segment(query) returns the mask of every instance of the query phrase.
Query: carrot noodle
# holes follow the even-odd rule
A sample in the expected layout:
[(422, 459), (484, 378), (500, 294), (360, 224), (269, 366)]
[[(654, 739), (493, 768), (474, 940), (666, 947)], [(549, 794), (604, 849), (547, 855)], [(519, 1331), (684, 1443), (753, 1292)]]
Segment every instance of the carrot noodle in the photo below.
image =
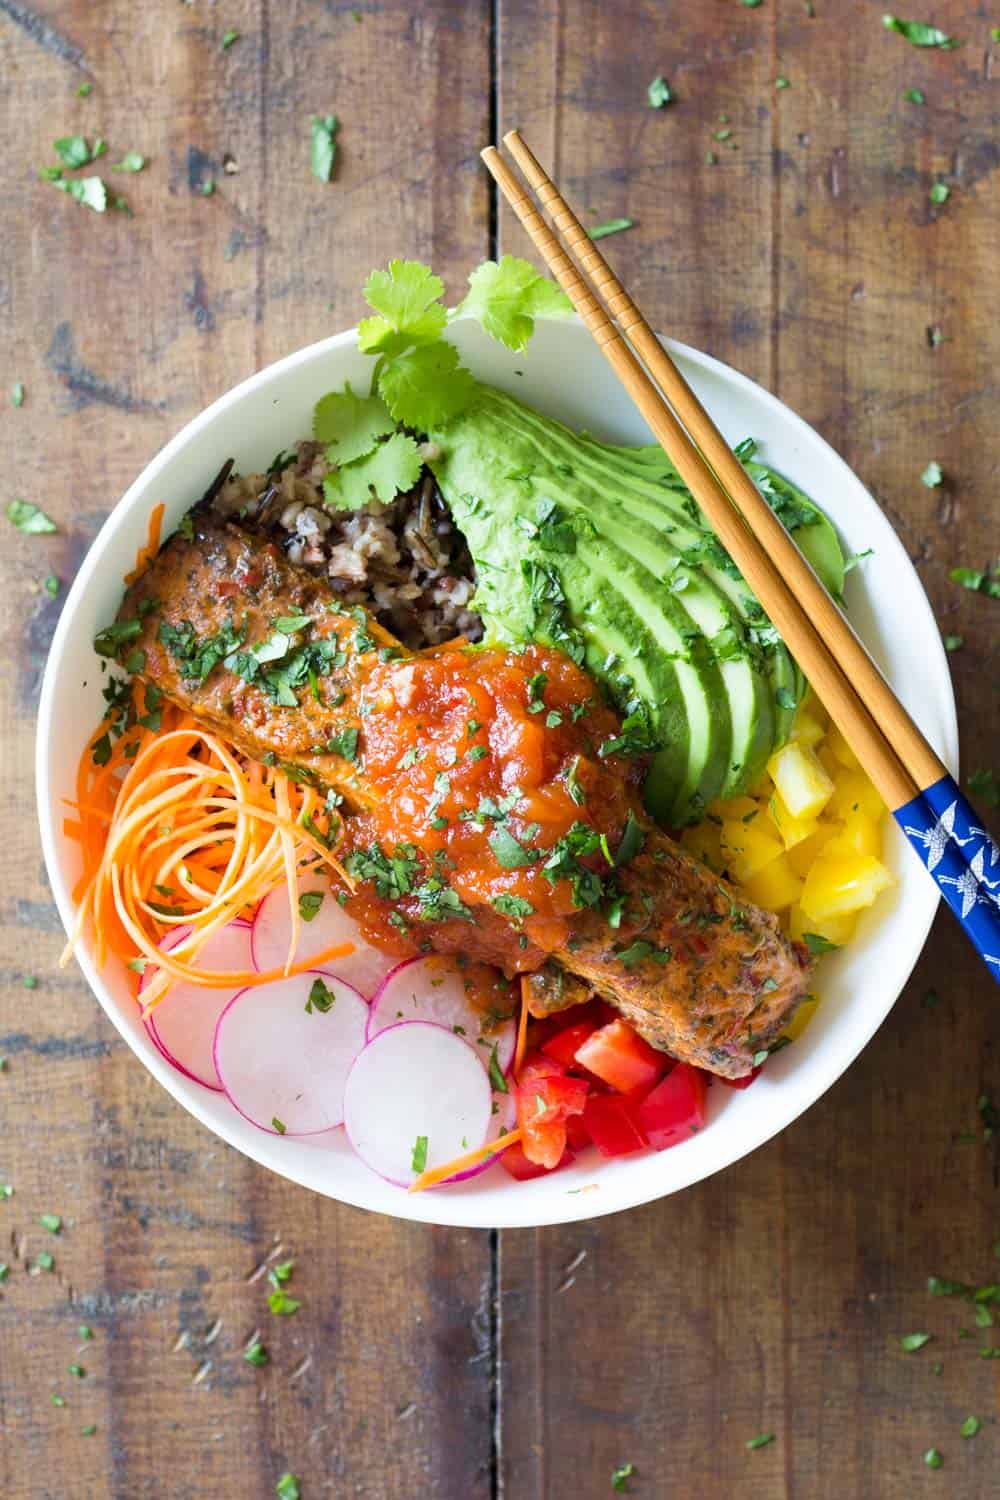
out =
[[(92, 935), (94, 960), (102, 968), (110, 954), (139, 971), (153, 969), (139, 1002), (146, 1017), (179, 981), (214, 989), (261, 985), (303, 971), (353, 951), (351, 943), (338, 943), (296, 962), (299, 934), (298, 871), (327, 867), (349, 886), (353, 885), (326, 839), (332, 837), (331, 816), (316, 789), (292, 780), (278, 769), (247, 760), (176, 705), (161, 700), (159, 728), (154, 731), (139, 722), (150, 710), (145, 686), (134, 681), (125, 724), (103, 767), (93, 763), (94, 747), (114, 725), (107, 718), (84, 746), (64, 833), (79, 846), (84, 870), (74, 890), (77, 918), (61, 962), (65, 966), (87, 930)], [(293, 922), (290, 949), (284, 966), (266, 971), (210, 971), (197, 967), (198, 956), (214, 933), (240, 915), (251, 915), (267, 893), (285, 883)], [(178, 928), (185, 934), (165, 952), (162, 939)], [(151, 543), (158, 535), (151, 518)]]
[(160, 537), (165, 505), (161, 502), (154, 506), (150, 514), (146, 542), (138, 551), (134, 567), (124, 578), (125, 585), (129, 585), (135, 581), (160, 550)]
[(518, 1079), (525, 1055), (527, 1038), (527, 1025), (529, 1016), (528, 1001), (529, 977), (523, 973), (520, 977), (520, 987), (521, 1003), (512, 1072), (516, 1081)]
[(499, 1154), (510, 1146), (520, 1141), (522, 1137), (522, 1129), (518, 1126), (501, 1137), (440, 1166), (426, 1170), (417, 1177), (407, 1190), (411, 1193), (418, 1192), (437, 1185), (459, 1172), (465, 1171), (485, 1160)]

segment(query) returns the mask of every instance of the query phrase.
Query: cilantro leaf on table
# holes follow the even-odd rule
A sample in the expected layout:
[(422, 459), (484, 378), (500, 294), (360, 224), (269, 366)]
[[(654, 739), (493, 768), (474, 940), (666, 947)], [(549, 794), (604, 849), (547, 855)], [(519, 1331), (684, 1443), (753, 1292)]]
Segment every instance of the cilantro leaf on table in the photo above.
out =
[(442, 426), (467, 406), (473, 397), (475, 385), (472, 375), (460, 365), (458, 352), (453, 345), (441, 340), (430, 344), (420, 345), (387, 363), (379, 375), (379, 389), (395, 419), (400, 423), (423, 430)]
[(137, 151), (131, 150), (126, 152), (121, 162), (112, 165), (111, 170), (116, 172), (135, 173), (142, 171), (146, 164), (146, 157)]
[(949, 50), (962, 45), (958, 40), (949, 36), (938, 28), (925, 22), (900, 19), (890, 14), (885, 14), (882, 19), (884, 28), (900, 35), (910, 44), (920, 47), (933, 47)]
[(940, 464), (936, 461), (930, 461), (921, 475), (921, 480), (924, 485), (929, 488), (934, 488), (940, 486), (943, 481), (943, 472)]
[(7, 518), (17, 529), (26, 534), (43, 534), (57, 532), (57, 526), (42, 510), (31, 502), (16, 498), (9, 501), (6, 508)]
[(469, 293), (454, 311), (456, 317), (467, 315), (476, 317), (489, 335), (516, 353), (525, 348), (534, 330), (534, 320), (538, 317), (572, 317), (572, 304), (561, 288), (544, 276), (527, 260), (505, 254), (499, 262), (486, 260), (469, 275)]
[(338, 127), (338, 118), (332, 114), (325, 116), (313, 116), (310, 123), (311, 133), (310, 168), (313, 175), (322, 182), (331, 182), (336, 153), (335, 137)]
[(53, 148), (66, 168), (74, 170), (88, 164), (106, 152), (107, 144), (98, 137), (92, 149), (84, 136), (77, 135), (58, 139), (53, 144)]
[(367, 279), (363, 291), (366, 300), (378, 316), (364, 319), (359, 326), (359, 348), (366, 353), (380, 353), (394, 356), (414, 344), (426, 344), (437, 340), (443, 331), (447, 320), (446, 310), (440, 300), (444, 291), (443, 281), (419, 261), (391, 260), (387, 270), (373, 270)]
[(54, 187), (74, 198), (74, 200), (98, 212), (105, 212), (107, 204), (107, 191), (103, 179), (97, 175), (84, 178), (74, 179), (52, 179)]
[(385, 504), (391, 502), (396, 494), (411, 489), (420, 477), (422, 461), (417, 443), (412, 437), (397, 431), (388, 440), (380, 444), (370, 453), (342, 467), (324, 480), (324, 497), (327, 505), (339, 509), (354, 509), (370, 503), (373, 495)]
[(648, 105), (653, 108), (660, 109), (664, 107), (673, 100), (673, 93), (667, 81), (662, 75), (658, 75), (649, 85), (647, 91)]
[(317, 441), (328, 445), (327, 458), (329, 462), (343, 465), (370, 453), (380, 438), (394, 432), (395, 423), (383, 400), (377, 394), (364, 397), (356, 396), (348, 382), (342, 392), (331, 392), (320, 400), (315, 407), (313, 422), (313, 436)]
[(596, 240), (634, 227), (635, 221), (624, 217), (611, 220), (593, 227), (587, 231), (590, 240)]

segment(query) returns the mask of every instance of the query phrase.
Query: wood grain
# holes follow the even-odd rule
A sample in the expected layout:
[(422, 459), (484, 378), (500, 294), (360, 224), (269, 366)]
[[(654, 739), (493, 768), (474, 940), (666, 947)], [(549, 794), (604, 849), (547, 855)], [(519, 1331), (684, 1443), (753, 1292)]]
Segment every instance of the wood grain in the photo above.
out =
[[(884, 503), (928, 587), (944, 629), (965, 635), (955, 667), (967, 767), (995, 763), (997, 634), (989, 601), (956, 588), (946, 570), (996, 551), (995, 436), (988, 417), (1000, 344), (994, 321), (976, 313), (1000, 228), (995, 179), (995, 61), (974, 6), (937, 5), (934, 23), (969, 42), (960, 52), (922, 53), (881, 29), (879, 6), (817, 2), (813, 19), (801, 5), (665, 7), (503, 1), (499, 130), (518, 126), (590, 222), (631, 216), (638, 227), (601, 243), (619, 274), (660, 328), (742, 368), (803, 413), (845, 456)], [(501, 1493), (545, 1497), (605, 1493), (616, 1465), (635, 1463), (634, 1494), (767, 1500), (899, 1497), (941, 1481), (954, 1500), (977, 1500), (996, 1486), (998, 1367), (976, 1356), (989, 1331), (957, 1339), (972, 1318), (923, 1290), (928, 1273), (985, 1281), (996, 1275), (996, 1154), (977, 1131), (977, 1095), (1000, 1090), (998, 1018), (988, 979), (945, 915), (894, 1014), (849, 1073), (802, 1121), (743, 1163), (673, 1199), (590, 1225), (504, 1235), (501, 1247)], [(662, 112), (648, 108), (644, 88), (658, 72), (669, 78), (677, 99)], [(936, 1343), (905, 1355), (897, 1339), (912, 1330), (933, 1331)], [(522, 250), (522, 231), (501, 211), (501, 248)], [(953, 186), (948, 204), (934, 209), (927, 192), (938, 175)], [(963, 1442), (957, 1429), (970, 1411), (984, 1422), (976, 1440)], [(919, 483), (931, 458), (948, 476), (936, 491)], [(929, 1473), (921, 1455), (933, 1445), (945, 1456), (941, 1474)], [(908, 86), (924, 90), (925, 108), (901, 99)], [(772, 1445), (748, 1452), (748, 1439), (773, 1431)], [(932, 349), (927, 330), (937, 325), (945, 340)]]
[[(893, 1500), (924, 1484), (952, 1500), (980, 1500), (996, 1487), (1000, 1365), (975, 1355), (996, 1333), (975, 1328), (963, 1306), (926, 1297), (928, 1272), (983, 1282), (996, 1274), (996, 1159), (978, 1130), (977, 1095), (1000, 1090), (997, 1011), (960, 934), (943, 918), (896, 1012), (845, 1078), (783, 1137), (707, 1184), (622, 1217), (499, 1238), (390, 1223), (320, 1200), (251, 1166), (200, 1128), (135, 1064), (74, 971), (55, 970), (61, 936), (42, 873), (32, 806), (31, 742), (37, 685), (59, 606), (39, 586), (50, 570), (68, 581), (107, 511), (148, 458), (194, 413), (250, 370), (357, 318), (362, 275), (395, 252), (430, 258), (457, 295), (465, 271), (490, 249), (490, 202), (476, 153), (491, 131), (491, 77), (499, 128), (518, 124), (593, 222), (628, 214), (638, 227), (604, 243), (622, 277), (664, 329), (728, 360), (783, 396), (834, 444), (880, 497), (926, 582), (943, 629), (966, 638), (953, 658), (967, 768), (997, 764), (996, 603), (953, 586), (947, 569), (996, 554), (996, 323), (991, 302), (997, 235), (996, 53), (977, 5), (938, 0), (934, 22), (967, 41), (959, 52), (919, 51), (885, 32), (870, 0), (764, 0), (763, 5), (524, 0), (419, 3), (313, 0), (159, 3), (0, 0), (0, 176), (6, 213), (0, 272), (0, 424), (6, 445), (5, 490), (44, 505), (62, 526), (53, 539), (7, 535), (0, 559), (0, 718), (7, 793), (0, 804), (0, 1056), (0, 1179), (16, 1189), (0, 1216), (0, 1483), (10, 1500), (179, 1500), (210, 1494), (264, 1499), (286, 1467), (303, 1476), (303, 1495), (546, 1500), (607, 1495), (614, 1466), (634, 1462), (633, 1494), (684, 1500)], [(57, 137), (77, 130), (149, 156), (148, 169), (119, 183), (135, 214), (96, 216), (34, 178)], [(308, 116), (333, 111), (342, 121), (335, 183), (321, 186), (307, 174)], [(272, 1318), (256, 1268), (269, 1256), (295, 1259), (296, 1316)], [(668, 76), (677, 100), (654, 112), (644, 92), (656, 72)], [(241, 1352), (258, 1327), (273, 1361), (255, 1371)], [(923, 1352), (904, 1355), (897, 1337), (921, 1328), (936, 1336)], [(523, 248), (505, 214), (498, 217), (501, 248)], [(933, 458), (947, 479), (932, 491), (918, 477)], [(938, 175), (953, 187), (941, 209), (926, 194)], [(65, 1217), (57, 1239), (37, 1223), (46, 1211)], [(974, 1441), (957, 1431), (970, 1411), (984, 1422)], [(921, 1462), (931, 1444), (945, 1455), (938, 1475)], [(5, 403), (15, 379), (27, 386), (21, 410)], [(776, 1442), (750, 1453), (744, 1443), (763, 1430)], [(31, 1270), (48, 1248), (55, 1270)]]
[[(236, 0), (217, 6), (47, 3), (39, 12), (7, 1), (0, 6), (5, 234), (0, 296), (6, 488), (45, 506), (62, 527), (54, 539), (5, 535), (0, 620), (3, 656), (2, 954), (0, 1181), (13, 1183), (16, 1196), (0, 1205), (0, 1259), (12, 1267), (0, 1290), (0, 1487), (11, 1500), (182, 1500), (199, 1495), (267, 1497), (286, 1468), (302, 1476), (304, 1495), (490, 1495), (490, 1238), (397, 1224), (327, 1202), (259, 1170), (204, 1132), (135, 1063), (74, 970), (56, 971), (61, 937), (42, 874), (32, 809), (31, 724), (40, 673), (58, 608), (39, 587), (49, 570), (68, 581), (106, 512), (146, 461), (191, 416), (254, 368), (356, 320), (365, 273), (395, 252), (425, 256), (456, 286), (487, 250), (487, 198), (474, 151), (486, 128), (489, 66), (487, 5), (359, 6)], [(136, 148), (150, 158), (145, 172), (113, 180), (135, 211), (98, 217), (34, 178), (57, 137), (79, 130), (110, 141), (109, 162)], [(330, 186), (309, 176), (309, 115), (333, 111), (341, 118), (340, 153)], [(290, 1319), (268, 1313), (266, 1281), (247, 1279), (267, 1255), (297, 1261), (290, 1289), (304, 1304)], [(262, 1370), (243, 1362), (245, 1342), (258, 1327), (272, 1359)], [(405, 99), (405, 129), (385, 129), (384, 101)], [(61, 1212), (66, 1226), (56, 1239), (37, 1224), (40, 1213)], [(24, 407), (12, 411), (7, 396), (15, 378), (27, 387)], [(43, 1248), (55, 1254), (53, 1273), (31, 1271)], [(219, 46), (229, 26), (242, 33), (227, 53)], [(95, 1339), (80, 1347), (79, 1324), (92, 1326)], [(37, 990), (22, 989), (24, 972), (39, 976)]]

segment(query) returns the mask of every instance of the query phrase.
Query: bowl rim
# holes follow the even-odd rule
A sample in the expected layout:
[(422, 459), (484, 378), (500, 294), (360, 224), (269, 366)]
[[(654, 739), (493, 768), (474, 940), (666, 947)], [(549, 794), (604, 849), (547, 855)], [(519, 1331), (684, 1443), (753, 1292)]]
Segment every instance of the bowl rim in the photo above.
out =
[[(74, 956), (103, 1011), (138, 1060), (183, 1108), (240, 1154), (319, 1195), (372, 1213), (444, 1227), (483, 1228), (526, 1228), (581, 1221), (628, 1210), (684, 1190), (731, 1167), (782, 1132), (814, 1106), (842, 1076), (884, 1023), (907, 983), (923, 951), (939, 905), (939, 892), (913, 934), (912, 956), (892, 1002), (874, 1013), (874, 1021), (860, 1028), (854, 1042), (829, 1060), (808, 1103), (778, 1115), (765, 1127), (747, 1130), (735, 1150), (724, 1162), (696, 1167), (682, 1182), (665, 1189), (641, 1184), (616, 1202), (579, 1191), (575, 1198), (563, 1192), (536, 1203), (532, 1194), (504, 1193), (510, 1209), (500, 1217), (473, 1210), (474, 1199), (462, 1194), (401, 1194), (398, 1208), (375, 1205), (348, 1186), (329, 1193), (295, 1163), (281, 1159), (280, 1138), (261, 1131), (249, 1143), (241, 1137), (245, 1119), (238, 1114), (231, 1127), (202, 1108), (199, 1092), (153, 1045), (152, 1056), (141, 1052), (115, 1013), (115, 1004), (87, 950), (79, 948)], [(56, 668), (69, 639), (74, 617), (122, 523), (178, 453), (245, 395), (282, 379), (295, 368), (346, 347), (357, 347), (357, 328), (350, 328), (302, 347), (245, 377), (194, 416), (152, 457), (113, 506), (85, 556), (67, 594), (48, 653), (39, 698), (34, 760), (37, 810), (44, 861), (53, 896), (66, 932), (71, 931), (75, 907), (59, 866), (57, 844), (63, 838), (49, 782), (48, 751), (56, 705)], [(827, 464), (881, 510), (861, 479), (824, 437), (777, 396), (729, 364), (682, 342), (657, 335), (673, 356), (711, 375), (770, 410), (810, 443), (820, 445)], [(934, 667), (944, 689), (938, 707), (942, 722), (943, 757), (953, 775), (958, 773), (959, 735), (954, 689), (940, 632), (923, 584), (895, 529), (887, 520), (895, 550), (914, 574), (921, 594), (920, 607), (937, 649)], [(576, 316), (559, 322), (583, 326)]]

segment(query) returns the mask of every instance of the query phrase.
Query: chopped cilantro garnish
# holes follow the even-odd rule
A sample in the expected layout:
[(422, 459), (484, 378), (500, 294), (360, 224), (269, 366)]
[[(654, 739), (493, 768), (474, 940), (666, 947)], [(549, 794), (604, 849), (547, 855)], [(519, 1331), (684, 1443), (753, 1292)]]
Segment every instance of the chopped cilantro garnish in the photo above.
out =
[(516, 352), (524, 349), (533, 332), (535, 318), (571, 317), (572, 309), (570, 301), (557, 285), (540, 274), (531, 262), (505, 254), (498, 262), (486, 260), (469, 275), (469, 291), (454, 315), (476, 317), (490, 336)]
[(832, 942), (820, 934), (810, 933), (803, 933), (803, 941), (810, 954), (819, 955), (839, 950), (840, 945)]
[(278, 1480), (275, 1487), (275, 1492), (280, 1500), (301, 1500), (301, 1490), (299, 1478), (288, 1470)]
[(298, 907), (300, 916), (304, 921), (309, 922), (313, 920), (319, 911), (323, 901), (323, 893), (318, 891), (300, 893), (298, 900)]
[(614, 857), (614, 865), (619, 868), (628, 863), (640, 853), (645, 843), (645, 835), (640, 824), (631, 811), (629, 811), (620, 843)]
[(324, 1014), (328, 1013), (334, 1004), (336, 997), (326, 985), (322, 977), (318, 977), (312, 981), (305, 1007), (305, 1011), (310, 1014), (314, 1011)]
[(221, 39), (221, 50), (226, 51), (233, 46), (240, 37), (240, 32), (234, 28), (230, 28), (225, 31)]
[(505, 1094), (509, 1092), (507, 1081), (499, 1064), (497, 1044), (493, 1043), (491, 1050), (488, 1068), (488, 1072), (491, 1085), (494, 1091)]
[(36, 975), (30, 974), (26, 974), (22, 976), (22, 987), (31, 990), (37, 989), (39, 985), (39, 981)]
[(975, 1415), (970, 1415), (963, 1421), (959, 1430), (961, 1437), (967, 1439), (976, 1436), (980, 1430), (981, 1425), (979, 1420)]
[(88, 1437), (94, 1435), (97, 1431), (97, 1426), (95, 1423), (91, 1423), (84, 1426), (80, 1429), (81, 1436)]
[(775, 1433), (760, 1433), (746, 1443), (747, 1450), (754, 1450), (765, 1447), (775, 1440)]
[(146, 157), (137, 151), (131, 149), (125, 155), (120, 163), (112, 164), (111, 171), (135, 174), (142, 171), (146, 164)]
[(634, 227), (635, 221), (629, 218), (624, 217), (610, 220), (594, 226), (587, 231), (590, 240), (597, 240), (612, 234), (624, 231)]
[(286, 1132), (286, 1125), (277, 1116), (273, 1116), (271, 1123), (273, 1129), (280, 1135), (284, 1135)]
[(359, 736), (359, 729), (351, 727), (340, 731), (327, 742), (326, 749), (328, 753), (338, 755), (347, 760), (352, 762), (356, 760)]
[(60, 1215), (49, 1213), (40, 1215), (39, 1223), (50, 1233), (55, 1235), (60, 1233), (62, 1226), (62, 1220)]
[(969, 774), (967, 778), (967, 784), (971, 792), (982, 800), (985, 805), (992, 808), (1000, 807), (1000, 789), (992, 769), (979, 769)]
[(331, 182), (336, 154), (336, 145), (335, 138), (338, 127), (337, 117), (331, 114), (324, 116), (313, 116), (310, 123), (311, 135), (310, 167), (312, 175), (321, 181), (327, 183)]
[(75, 1377), (81, 1379), (86, 1377), (86, 1369), (77, 1363), (73, 1363), (68, 1366), (68, 1372)]
[(301, 1302), (289, 1296), (281, 1287), (276, 1287), (268, 1297), (268, 1305), (271, 1312), (277, 1316), (290, 1316), (300, 1309)]
[(672, 101), (673, 95), (667, 80), (659, 74), (649, 85), (647, 91), (647, 97), (650, 107), (660, 109)]
[(900, 35), (911, 44), (920, 47), (936, 47), (946, 50), (955, 48), (960, 45), (958, 40), (949, 36), (933, 25), (919, 21), (902, 20), (890, 14), (886, 14), (882, 16), (883, 27)]
[(40, 1251), (36, 1258), (36, 1263), (39, 1268), (47, 1272), (51, 1272), (54, 1268), (54, 1257), (48, 1251)]
[(23, 382), (18, 380), (14, 384), (11, 391), (11, 404), (16, 408), (23, 406), (25, 397), (25, 388)]
[(7, 519), (20, 531), (26, 534), (48, 534), (58, 531), (57, 525), (38, 507), (31, 502), (16, 498), (9, 501), (6, 508)]
[(52, 1406), (58, 1408), (65, 1407), (66, 1403), (65, 1398), (54, 1392), (50, 1394), (50, 1401)]
[(943, 1458), (939, 1450), (933, 1447), (927, 1450), (924, 1454), (924, 1462), (928, 1468), (935, 1469), (939, 1469), (943, 1463)]
[[(931, 202), (936, 205), (943, 205), (949, 198), (951, 189), (947, 184), (941, 181), (937, 181), (930, 186), (928, 195)], [(940, 480), (930, 482), (933, 483), (940, 483)], [(925, 479), (925, 483), (929, 482)]]
[(89, 97), (93, 90), (93, 84), (89, 82), (83, 82), (78, 87), (75, 95), (79, 98), (84, 98)]
[(488, 837), (488, 843), (498, 863), (505, 869), (513, 869), (526, 867), (537, 862), (540, 856), (537, 851), (525, 847), (504, 826), (496, 826)]
[(534, 910), (532, 903), (524, 898), (508, 893), (502, 893), (493, 899), (492, 903), (495, 909), (503, 915), (518, 919), (532, 914)]
[(617, 952), (616, 956), (626, 969), (630, 969), (643, 961), (650, 960), (662, 965), (670, 961), (672, 954), (670, 947), (658, 948), (648, 941), (640, 939), (634, 941), (626, 948)]
[(88, 1325), (83, 1324), (78, 1327), (78, 1336), (81, 1340), (88, 1341), (92, 1340), (94, 1336), (92, 1328)]
[(948, 633), (943, 636), (943, 644), (946, 651), (950, 653), (954, 652), (960, 649), (964, 646), (964, 638), (961, 634), (953, 633)]
[(260, 1340), (255, 1338), (244, 1352), (243, 1359), (255, 1367), (261, 1367), (267, 1364), (269, 1360), (269, 1356), (265, 1347)]
[(901, 1337), (899, 1341), (902, 1349), (906, 1352), (914, 1352), (925, 1346), (931, 1340), (932, 1336), (929, 1332), (914, 1332)]
[(411, 1156), (411, 1169), (419, 1175), (425, 1171), (427, 1162), (428, 1146), (428, 1137), (424, 1135), (418, 1135), (415, 1140)]
[(921, 105), (925, 104), (925, 97), (922, 91), (917, 88), (907, 88), (903, 94), (903, 98), (909, 102)]
[(632, 1462), (627, 1462), (616, 1467), (611, 1473), (611, 1489), (617, 1493), (628, 1493), (627, 1486), (627, 1481), (637, 1473), (636, 1466)]

